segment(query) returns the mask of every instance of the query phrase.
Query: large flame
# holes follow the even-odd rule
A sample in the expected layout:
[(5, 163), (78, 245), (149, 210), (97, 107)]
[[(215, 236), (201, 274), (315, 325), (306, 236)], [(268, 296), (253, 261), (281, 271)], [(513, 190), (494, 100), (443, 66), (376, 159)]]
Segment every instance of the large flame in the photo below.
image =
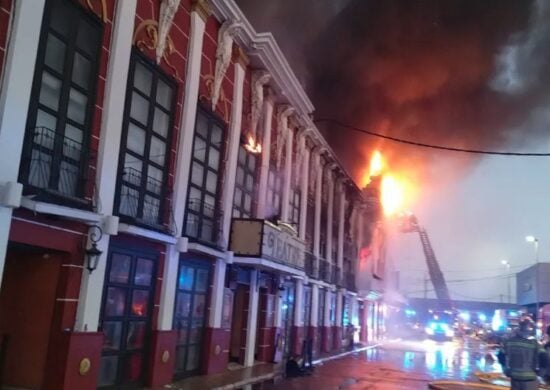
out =
[(403, 210), (405, 198), (405, 189), (403, 183), (396, 177), (390, 174), (385, 174), (382, 179), (380, 191), (381, 202), (385, 216), (391, 216)]
[(375, 150), (371, 155), (370, 162), (368, 169), (368, 174), (366, 171), (364, 176), (369, 175), (361, 181), (367, 184), (371, 182), (374, 177), (380, 177), (380, 200), (385, 217), (393, 216), (405, 210), (410, 207), (413, 200), (415, 191), (411, 181), (410, 172), (397, 172), (392, 170), (388, 161), (379, 150)]
[(381, 152), (377, 150), (375, 150), (371, 158), (370, 164), (369, 167), (369, 176), (371, 177), (380, 176), (382, 173), (384, 167), (384, 163)]

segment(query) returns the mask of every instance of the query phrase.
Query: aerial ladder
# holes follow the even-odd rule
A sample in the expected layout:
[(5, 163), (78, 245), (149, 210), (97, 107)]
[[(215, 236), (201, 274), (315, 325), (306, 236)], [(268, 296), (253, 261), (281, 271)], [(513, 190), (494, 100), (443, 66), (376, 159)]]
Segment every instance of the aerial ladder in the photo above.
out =
[(425, 228), (420, 225), (415, 215), (411, 214), (402, 215), (400, 226), (402, 232), (406, 233), (413, 232), (417, 232), (419, 235), (423, 250), (430, 278), (434, 288), (436, 297), (439, 300), (440, 310), (452, 310), (452, 304), (450, 294), (445, 279), (430, 242), (428, 234)]

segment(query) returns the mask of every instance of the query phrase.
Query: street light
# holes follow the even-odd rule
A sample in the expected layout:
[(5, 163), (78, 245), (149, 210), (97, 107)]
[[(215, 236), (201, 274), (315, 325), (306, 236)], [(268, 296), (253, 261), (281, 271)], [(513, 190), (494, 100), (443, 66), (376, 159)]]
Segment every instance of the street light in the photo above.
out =
[(506, 260), (501, 260), (501, 264), (505, 266), (507, 270), (508, 273), (507, 278), (507, 283), (508, 301), (510, 303), (514, 303), (512, 302), (511, 287), (511, 267), (510, 263)]
[[(534, 244), (535, 256), (535, 265), (538, 265), (539, 260), (539, 239), (531, 235), (525, 237), (526, 241)], [(535, 269), (535, 275), (536, 281), (535, 279), (536, 289), (536, 310), (535, 317), (538, 321), (539, 313), (539, 273), (538, 266)]]

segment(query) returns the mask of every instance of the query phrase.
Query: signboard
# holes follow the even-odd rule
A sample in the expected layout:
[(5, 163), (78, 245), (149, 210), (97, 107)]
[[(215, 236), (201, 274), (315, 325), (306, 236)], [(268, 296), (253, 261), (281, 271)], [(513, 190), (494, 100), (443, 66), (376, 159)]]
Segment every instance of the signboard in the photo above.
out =
[(234, 252), (235, 256), (254, 257), (265, 259), (299, 269), (304, 269), (305, 263), (305, 243), (297, 237), (296, 231), (291, 227), (285, 224), (275, 225), (265, 220), (233, 219), (230, 240), (230, 250)]

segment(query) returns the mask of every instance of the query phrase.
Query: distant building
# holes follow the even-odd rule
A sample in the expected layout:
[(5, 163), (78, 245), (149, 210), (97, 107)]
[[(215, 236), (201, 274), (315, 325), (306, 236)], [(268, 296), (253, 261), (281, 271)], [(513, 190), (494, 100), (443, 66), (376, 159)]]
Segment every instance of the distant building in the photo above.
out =
[(516, 293), (518, 304), (526, 306), (534, 313), (538, 301), (539, 306), (550, 303), (550, 263), (545, 262), (541, 262), (531, 266), (516, 274)]

